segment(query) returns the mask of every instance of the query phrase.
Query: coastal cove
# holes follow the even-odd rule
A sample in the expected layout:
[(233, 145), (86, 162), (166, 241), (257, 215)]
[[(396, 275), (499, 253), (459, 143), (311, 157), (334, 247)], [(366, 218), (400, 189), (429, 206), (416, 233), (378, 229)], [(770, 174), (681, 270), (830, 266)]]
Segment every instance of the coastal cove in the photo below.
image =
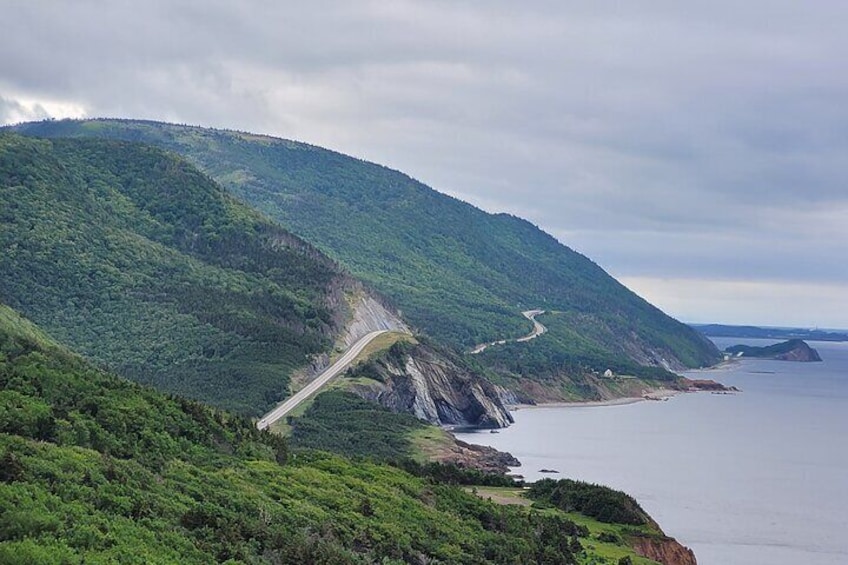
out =
[[(823, 357), (823, 363), (797, 363), (767, 360), (746, 360), (713, 370), (687, 373), (689, 378), (711, 378), (744, 391), (738, 394), (683, 393), (665, 402), (641, 402), (603, 406), (567, 406), (524, 408), (514, 411), (515, 425), (496, 434), (485, 432), (456, 434), (464, 441), (488, 445), (515, 455), (523, 464), (513, 471), (531, 481), (545, 477), (578, 479), (607, 485), (633, 495), (668, 534), (693, 549), (701, 565), (743, 565), (812, 563), (830, 565), (848, 563), (848, 540), (844, 535), (844, 508), (848, 507), (848, 454), (841, 447), (848, 432), (848, 343), (809, 342)], [(775, 340), (714, 339), (720, 349), (738, 343), (769, 346)], [(557, 470), (558, 474), (541, 473), (542, 469)]]

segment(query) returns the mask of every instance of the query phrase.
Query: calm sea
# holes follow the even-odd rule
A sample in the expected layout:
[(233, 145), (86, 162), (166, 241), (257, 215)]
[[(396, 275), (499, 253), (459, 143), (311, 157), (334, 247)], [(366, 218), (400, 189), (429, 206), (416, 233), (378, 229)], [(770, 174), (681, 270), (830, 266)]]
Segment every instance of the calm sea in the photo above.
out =
[[(463, 439), (513, 453), (524, 464), (514, 470), (532, 481), (545, 476), (574, 478), (608, 485), (633, 494), (666, 532), (694, 550), (700, 565), (848, 565), (848, 343), (809, 342), (822, 355), (824, 363), (798, 363), (758, 360), (745, 360), (727, 369), (695, 373), (700, 378), (712, 378), (744, 390), (736, 395), (684, 394), (664, 402), (641, 402), (624, 406), (520, 409), (514, 413), (516, 424), (498, 433), (457, 434)], [(763, 340), (715, 339), (720, 348), (735, 343), (766, 345), (775, 341)], [(540, 474), (541, 469), (556, 469), (560, 474)]]

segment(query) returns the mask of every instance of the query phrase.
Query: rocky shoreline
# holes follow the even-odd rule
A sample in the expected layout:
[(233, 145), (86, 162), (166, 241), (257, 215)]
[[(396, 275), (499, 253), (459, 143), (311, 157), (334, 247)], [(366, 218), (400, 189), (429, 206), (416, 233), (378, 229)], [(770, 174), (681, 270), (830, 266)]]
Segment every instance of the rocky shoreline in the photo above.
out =
[(454, 435), (454, 444), (445, 448), (439, 453), (431, 456), (431, 460), (436, 462), (453, 464), (466, 469), (475, 469), (483, 472), (504, 475), (509, 474), (511, 467), (516, 467), (521, 465), (520, 461), (510, 453), (500, 451), (492, 447), (473, 444), (457, 439)]
[(678, 395), (693, 392), (723, 392), (728, 393), (741, 392), (738, 388), (731, 386), (729, 387), (711, 379), (689, 379), (684, 377), (682, 381), (684, 388), (674, 389), (665, 388), (650, 390), (639, 396), (623, 397), (600, 400), (557, 402), (545, 402), (533, 404), (527, 403), (508, 404), (507, 408), (512, 411), (517, 410), (536, 408), (569, 408), (592, 407), (621, 406), (646, 401), (666, 401)]

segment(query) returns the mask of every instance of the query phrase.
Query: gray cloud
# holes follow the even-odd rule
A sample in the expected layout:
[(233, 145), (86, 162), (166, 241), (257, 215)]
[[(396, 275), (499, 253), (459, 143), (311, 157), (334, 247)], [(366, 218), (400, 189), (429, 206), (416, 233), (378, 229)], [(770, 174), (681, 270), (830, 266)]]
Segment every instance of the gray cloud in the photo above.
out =
[[(492, 211), (510, 211), (529, 218), (622, 277), (754, 281), (762, 285), (822, 283), (848, 291), (848, 273), (842, 259), (848, 255), (848, 175), (843, 163), (848, 147), (848, 75), (843, 71), (848, 42), (841, 25), (848, 17), (848, 3), (822, 1), (813, 5), (779, 0), (626, 3), (576, 2), (316, 2), (305, 7), (276, 2), (90, 2), (17, 2), (3, 9), (9, 22), (0, 39), (0, 119), (6, 122), (62, 114), (151, 118), (251, 130), (312, 142), (396, 167), (436, 187)], [(749, 310), (754, 323), (807, 323), (810, 314), (759, 304)], [(698, 319), (721, 319), (745, 310), (752, 298), (705, 301)], [(848, 313), (822, 304), (820, 325), (848, 325)], [(681, 313), (699, 312), (691, 303)]]

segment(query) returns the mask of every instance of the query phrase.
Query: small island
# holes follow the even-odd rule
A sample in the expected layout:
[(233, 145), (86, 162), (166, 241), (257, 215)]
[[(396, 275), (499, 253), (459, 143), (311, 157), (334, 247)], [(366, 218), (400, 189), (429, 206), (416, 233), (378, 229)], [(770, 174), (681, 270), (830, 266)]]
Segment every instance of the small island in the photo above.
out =
[(742, 357), (800, 362), (820, 362), (822, 360), (817, 351), (801, 339), (792, 339), (787, 341), (768, 346), (761, 347), (742, 345), (736, 345), (726, 348), (725, 352), (736, 357)]

